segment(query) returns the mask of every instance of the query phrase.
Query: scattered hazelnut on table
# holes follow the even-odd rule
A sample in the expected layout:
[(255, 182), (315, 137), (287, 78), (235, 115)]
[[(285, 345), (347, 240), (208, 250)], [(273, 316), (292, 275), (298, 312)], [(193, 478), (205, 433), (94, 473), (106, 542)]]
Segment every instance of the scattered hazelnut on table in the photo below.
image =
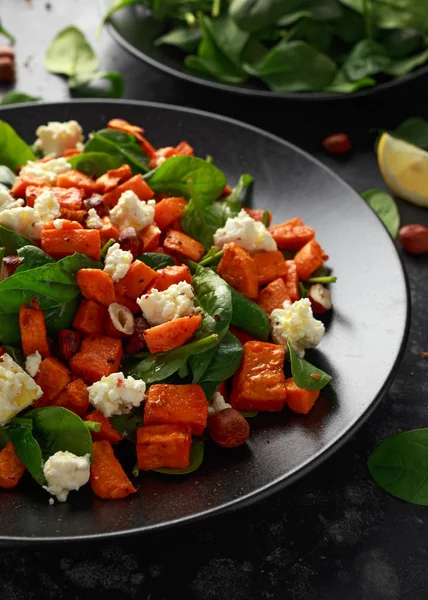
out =
[(329, 136), (325, 138), (322, 142), (323, 147), (330, 153), (335, 154), (344, 154), (351, 150), (352, 145), (351, 141), (348, 135), (344, 133), (337, 133)]
[(412, 224), (404, 226), (400, 229), (398, 239), (404, 251), (413, 254), (423, 254), (428, 253), (428, 228), (422, 225), (416, 224)]
[(15, 51), (9, 46), (0, 46), (0, 83), (12, 83), (15, 79)]

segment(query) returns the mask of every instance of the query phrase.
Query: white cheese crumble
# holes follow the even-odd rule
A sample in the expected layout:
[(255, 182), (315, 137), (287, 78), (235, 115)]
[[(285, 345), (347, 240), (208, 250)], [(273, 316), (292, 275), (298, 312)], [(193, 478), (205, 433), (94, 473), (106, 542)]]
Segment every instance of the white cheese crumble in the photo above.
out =
[(36, 149), (41, 151), (44, 156), (59, 156), (65, 151), (69, 149), (75, 148), (78, 143), (83, 141), (83, 133), (82, 128), (77, 121), (72, 120), (67, 122), (50, 122), (46, 125), (39, 126), (36, 131), (37, 139), (34, 145)]
[(218, 229), (214, 235), (214, 244), (220, 251), (227, 243), (235, 242), (251, 253), (262, 251), (272, 251), (277, 250), (277, 245), (271, 234), (267, 230), (263, 223), (258, 222), (251, 218), (246, 211), (242, 209), (238, 215), (233, 218), (229, 217), (223, 227)]
[(120, 231), (129, 227), (133, 227), (137, 231), (141, 230), (154, 222), (154, 208), (156, 204), (155, 200), (141, 201), (133, 191), (127, 189), (121, 196), (116, 206), (110, 212), (110, 218), (113, 224), (117, 226)]
[(116, 282), (123, 278), (127, 273), (133, 260), (133, 256), (131, 252), (121, 250), (119, 244), (115, 243), (108, 249), (104, 265), (104, 271), (108, 273), (114, 282)]
[(33, 240), (38, 240), (43, 226), (38, 213), (34, 208), (24, 206), (3, 210), (0, 214), (0, 225)]
[(0, 189), (0, 212), (9, 209), (23, 206), (25, 200), (21, 199), (15, 199), (5, 190)]
[(272, 337), (274, 342), (282, 346), (287, 350), (287, 340), (289, 340), (292, 347), (299, 357), (303, 358), (305, 353), (305, 349), (317, 346), (323, 337), (325, 330), (323, 323), (315, 319), (313, 315), (310, 301), (307, 297), (291, 304), (287, 301), (283, 303), (283, 309), (274, 309), (270, 315)]
[(45, 183), (51, 185), (55, 185), (56, 181), (58, 175), (68, 171), (72, 168), (69, 162), (64, 158), (58, 158), (43, 162), (28, 161), (26, 165), (21, 170), (19, 174), (22, 178), (24, 176), (33, 177), (41, 180)]
[(59, 502), (65, 502), (70, 491), (79, 489), (89, 481), (90, 473), (90, 455), (79, 456), (67, 451), (59, 451), (49, 457), (44, 465), (43, 472), (47, 482), (48, 486), (43, 486), (52, 496), (56, 496)]
[(40, 354), (37, 350), (36, 352), (27, 356), (25, 364), (25, 369), (30, 376), (34, 378), (39, 370), (42, 359)]
[(145, 397), (146, 385), (144, 381), (140, 380), (135, 380), (132, 376), (125, 377), (121, 371), (108, 376), (104, 376), (97, 382), (88, 388), (90, 403), (107, 418), (113, 415), (119, 415), (128, 414), (134, 407), (138, 407), (143, 401)]
[(137, 302), (140, 307), (145, 318), (151, 326), (157, 325), (176, 319), (194, 314), (196, 311), (194, 303), (194, 293), (192, 287), (189, 283), (183, 281), (172, 285), (165, 290), (160, 292), (154, 288), (148, 293), (140, 297)]
[(232, 408), (230, 404), (226, 402), (223, 396), (220, 392), (214, 392), (211, 403), (208, 409), (208, 415), (209, 417), (223, 410), (228, 408)]
[(88, 212), (88, 215), (86, 219), (86, 227), (89, 229), (101, 229), (103, 226), (103, 222), (102, 220), (94, 208), (90, 208)]
[(0, 357), (0, 427), (5, 424), (21, 411), (29, 406), (36, 400), (41, 397), (43, 393), (41, 389), (35, 382), (7, 353)]
[(39, 214), (39, 219), (42, 223), (46, 223), (55, 219), (60, 216), (61, 212), (60, 205), (54, 194), (54, 192), (48, 189), (43, 191), (34, 201), (34, 210)]

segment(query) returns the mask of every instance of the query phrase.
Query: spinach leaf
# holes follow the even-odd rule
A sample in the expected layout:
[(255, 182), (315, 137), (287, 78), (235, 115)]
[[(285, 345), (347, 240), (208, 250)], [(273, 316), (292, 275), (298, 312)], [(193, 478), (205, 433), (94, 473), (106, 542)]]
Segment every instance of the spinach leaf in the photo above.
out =
[(5, 255), (16, 254), (19, 248), (21, 248), (24, 246), (32, 246), (36, 247), (36, 244), (30, 239), (15, 232), (11, 230), (7, 229), (0, 225), (0, 246), (5, 248)]
[(142, 4), (142, 0), (114, 0), (108, 10), (105, 14), (98, 28), (97, 37), (99, 36), (103, 27), (113, 14), (119, 10), (131, 5), (138, 4)]
[(17, 177), (12, 170), (5, 166), (0, 166), (0, 183), (5, 186), (5, 187), (10, 188), (12, 187), (17, 178)]
[(398, 60), (392, 62), (389, 67), (384, 70), (389, 75), (397, 77), (404, 75), (410, 72), (417, 67), (422, 65), (428, 62), (428, 49), (416, 55), (411, 57), (405, 58)]
[(48, 264), (23, 272), (18, 272), (0, 283), (0, 330), (3, 343), (13, 345), (20, 341), (20, 335), (18, 323), (18, 317), (21, 304), (27, 304), (34, 299), (39, 302), (40, 308), (44, 311), (46, 324), (49, 334), (58, 331), (57, 327), (66, 328), (71, 325), (76, 310), (80, 292), (76, 282), (76, 272), (82, 268), (97, 268), (100, 264), (81, 254), (75, 254), (52, 264)]
[(352, 93), (364, 88), (374, 86), (376, 83), (375, 79), (368, 77), (353, 82), (349, 80), (346, 76), (343, 71), (338, 71), (337, 75), (333, 81), (325, 90), (327, 92), (348, 93)]
[(288, 341), (288, 348), (290, 356), (292, 377), (296, 385), (301, 388), (312, 391), (320, 390), (328, 384), (332, 379), (330, 375), (312, 365), (307, 361), (297, 356), (290, 343)]
[(123, 436), (127, 439), (135, 443), (136, 441), (136, 433), (137, 429), (143, 426), (143, 415), (142, 411), (135, 410), (128, 414), (110, 416), (110, 421), (114, 428)]
[(229, 331), (223, 337), (215, 351), (215, 353), (204, 373), (201, 381), (206, 382), (218, 382), (217, 386), (222, 382), (228, 379), (234, 375), (240, 365), (243, 353), (243, 347), (239, 340)]
[(15, 37), (7, 30), (5, 28), (2, 24), (1, 19), (0, 22), (0, 34), (4, 36), (8, 39), (13, 43), (15, 42)]
[(273, 47), (259, 64), (253, 66), (249, 65), (243, 66), (249, 74), (262, 79), (274, 92), (306, 92), (322, 90), (332, 83), (337, 71), (335, 63), (326, 55), (320, 52), (305, 42), (301, 41), (288, 42), (287, 40), (282, 40)]
[(202, 440), (194, 438), (192, 444), (190, 455), (190, 465), (183, 469), (178, 469), (164, 468), (154, 469), (154, 471), (168, 475), (184, 475), (189, 474), (197, 470), (201, 465), (203, 461), (204, 451), (204, 444)]
[(248, 174), (242, 174), (240, 177), (238, 182), (230, 194), (226, 197), (224, 201), (227, 205), (228, 211), (228, 216), (233, 217), (239, 213), (243, 204), (249, 205), (250, 203), (254, 180), (252, 176)]
[(98, 67), (99, 61), (94, 51), (87, 40), (84, 34), (75, 26), (69, 26), (59, 32), (49, 46), (45, 56), (44, 64), (47, 71), (54, 73), (67, 75), (69, 77), (73, 77), (78, 74), (95, 72)]
[(118, 168), (124, 163), (123, 158), (119, 155), (115, 155), (102, 152), (83, 152), (67, 159), (73, 168), (83, 172), (88, 175), (98, 177), (110, 170)]
[(202, 206), (207, 206), (214, 202), (220, 195), (226, 184), (226, 178), (224, 174), (213, 165), (200, 158), (185, 156), (175, 156), (168, 159), (159, 167), (147, 174), (144, 178), (150, 186), (153, 191), (190, 198), (191, 194), (188, 183), (190, 179), (192, 181), (193, 199), (197, 199), (198, 203)]
[(0, 164), (7, 166), (13, 171), (15, 171), (29, 160), (34, 160), (35, 158), (33, 151), (31, 149), (9, 124), (4, 121), (0, 121)]
[(42, 452), (39, 444), (33, 434), (33, 420), (26, 418), (14, 418), (7, 427), (7, 433), (14, 447), (16, 453), (18, 457), (35, 480), (41, 485), (46, 485), (46, 481), (42, 469)]
[(130, 375), (135, 378), (144, 380), (146, 384), (150, 384), (162, 381), (177, 372), (184, 363), (192, 356), (196, 354), (200, 354), (215, 347), (219, 341), (219, 337), (214, 334), (205, 338), (194, 341), (188, 344), (167, 352), (150, 355), (146, 354), (142, 361), (136, 362), (135, 357), (130, 357), (124, 361), (123, 369), (126, 375)]
[(150, 267), (155, 270), (160, 270), (158, 269), (164, 268), (168, 266), (172, 266), (175, 264), (173, 259), (171, 256), (164, 254), (151, 252), (147, 252), (138, 256), (138, 260), (143, 262)]
[(392, 59), (404, 59), (417, 52), (422, 48), (423, 42), (423, 36), (420, 31), (413, 29), (397, 29), (389, 31), (383, 41), (385, 48)]
[(227, 218), (228, 210), (227, 204), (222, 202), (215, 202), (208, 206), (203, 206), (197, 199), (192, 197), (187, 205), (181, 218), (181, 224), (184, 232), (191, 237), (197, 240), (208, 250), (213, 244), (213, 238), (216, 231), (223, 226)]
[(24, 262), (18, 267), (15, 273), (25, 271), (39, 267), (49, 263), (54, 263), (56, 259), (54, 259), (42, 250), (36, 246), (29, 245), (25, 245), (17, 250), (18, 256), (24, 258)]
[(368, 468), (371, 475), (378, 485), (393, 496), (397, 497), (405, 501), (424, 506), (428, 506), (428, 429), (418, 429), (400, 433), (390, 438), (385, 441), (373, 451), (368, 460)]
[(25, 358), (22, 350), (12, 347), (13, 346), (2, 345), (3, 350), (10, 355), (15, 362), (25, 370)]
[(295, 0), (266, 0), (232, 0), (230, 8), (230, 15), (241, 29), (252, 32), (263, 30), (279, 21), (282, 16), (287, 13), (292, 13), (297, 10), (301, 9), (302, 3)]
[(393, 136), (404, 140), (423, 149), (428, 150), (428, 121), (422, 118), (414, 117), (406, 120), (402, 123), (394, 130), (389, 132)]
[[(426, 6), (426, 0), (400, 0), (398, 3), (397, 0), (371, 0), (371, 8), (373, 15), (373, 22), (381, 29), (396, 29), (413, 28), (427, 31), (428, 29)], [(362, 14), (364, 13), (365, 2), (362, 0), (339, 0), (345, 5), (353, 9)]]
[(165, 45), (174, 46), (186, 52), (191, 53), (195, 52), (201, 40), (201, 30), (197, 27), (177, 27), (158, 38), (155, 42), (155, 46)]
[(106, 153), (120, 158), (122, 163), (128, 163), (135, 173), (148, 172), (149, 160), (147, 155), (142, 149), (135, 137), (125, 132), (111, 129), (103, 129), (91, 134), (89, 139), (84, 148), (84, 153)]
[(258, 339), (267, 341), (270, 331), (270, 324), (269, 319), (265, 311), (259, 307), (256, 303), (250, 300), (230, 286), (229, 287), (232, 299), (232, 315), (231, 324), (253, 335)]
[(4, 94), (1, 100), (0, 105), (7, 105), (20, 103), (31, 102), (37, 102), (42, 100), (42, 98), (32, 96), (22, 92), (16, 91), (11, 91)]
[(379, 73), (385, 71), (391, 63), (391, 61), (384, 47), (375, 41), (366, 39), (356, 44), (349, 54), (343, 65), (343, 71), (350, 81), (355, 82)]
[(68, 85), (74, 96), (79, 97), (120, 98), (124, 95), (125, 85), (123, 76), (117, 72), (111, 71), (109, 72), (101, 72), (90, 74), (79, 74), (69, 80)]
[(382, 190), (376, 189), (372, 189), (364, 192), (361, 195), (382, 221), (393, 238), (397, 237), (400, 225), (400, 215), (395, 201), (392, 196)]

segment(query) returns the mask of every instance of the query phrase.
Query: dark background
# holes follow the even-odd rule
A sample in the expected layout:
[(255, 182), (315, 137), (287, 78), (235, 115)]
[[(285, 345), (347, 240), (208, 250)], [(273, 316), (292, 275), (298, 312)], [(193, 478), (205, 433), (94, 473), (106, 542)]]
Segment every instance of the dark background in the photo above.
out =
[[(428, 426), (428, 360), (420, 358), (420, 351), (428, 351), (427, 257), (404, 256), (412, 294), (412, 323), (405, 356), (390, 389), (374, 413), (346, 445), (320, 467), (289, 488), (240, 511), (162, 533), (97, 544), (64, 544), (60, 546), (0, 549), (0, 600), (28, 600), (40, 598), (60, 600), (119, 599), (173, 600), (177, 598), (213, 600), (279, 599), (286, 600), (366, 600), (427, 599), (428, 591), (427, 549), (427, 508), (410, 505), (388, 496), (371, 480), (366, 467), (367, 456), (381, 441), (401, 430)], [(0, 0), (0, 19), (17, 37), (18, 89), (54, 102), (69, 97), (65, 81), (44, 71), (43, 58), (47, 46), (58, 30), (72, 23), (85, 31), (101, 58), (103, 69), (121, 71), (126, 79), (126, 97), (191, 106), (228, 115), (259, 125), (309, 150), (361, 192), (371, 187), (384, 187), (372, 148), (376, 130), (395, 126), (407, 116), (427, 116), (428, 79), (362, 103), (351, 100), (322, 106), (312, 103), (252, 102), (248, 99), (189, 86), (149, 69), (121, 50), (104, 31), (100, 41), (94, 42), (99, 13), (96, 0)], [(342, 160), (325, 155), (320, 143), (324, 135), (343, 130), (351, 135), (354, 145), (353, 153)], [(399, 201), (402, 223), (428, 223), (428, 211)], [(371, 244), (375, 256), (377, 240), (363, 239), (360, 243)], [(380, 300), (373, 289), (373, 302)]]

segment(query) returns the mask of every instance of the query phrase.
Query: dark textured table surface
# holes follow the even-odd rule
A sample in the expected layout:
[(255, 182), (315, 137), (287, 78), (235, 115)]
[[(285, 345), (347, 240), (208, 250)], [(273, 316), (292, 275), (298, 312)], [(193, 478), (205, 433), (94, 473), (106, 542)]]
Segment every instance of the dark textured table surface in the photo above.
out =
[[(390, 389), (374, 413), (345, 446), (320, 467), (289, 488), (236, 513), (158, 534), (98, 545), (88, 543), (24, 549), (0, 548), (0, 599), (9, 600), (53, 599), (57, 600), (122, 599), (172, 600), (184, 597), (197, 600), (245, 600), (249, 599), (322, 600), (393, 600), (405, 598), (421, 600), (428, 598), (427, 542), (428, 509), (411, 505), (388, 496), (371, 480), (366, 467), (367, 456), (376, 445), (396, 431), (428, 426), (428, 360), (420, 358), (420, 351), (428, 351), (427, 258), (404, 256), (412, 294), (412, 322), (406, 353)], [(320, 108), (312, 104), (252, 103), (247, 100), (187, 86), (147, 68), (121, 50), (105, 32), (95, 46), (102, 59), (102, 68), (120, 70), (126, 78), (126, 97), (192, 106), (222, 113), (262, 126), (309, 150), (350, 183), (359, 192), (371, 187), (384, 187), (372, 151), (373, 129), (394, 126), (407, 116), (427, 114), (428, 81), (362, 105), (353, 101)], [(93, 43), (99, 15), (96, 0), (0, 0), (0, 18), (17, 37), (18, 89), (51, 100), (61, 100), (69, 96), (64, 81), (43, 71), (43, 56), (50, 39), (63, 27), (72, 23), (84, 30)], [(343, 161), (323, 155), (319, 144), (324, 134), (343, 129), (351, 134), (355, 143), (354, 153)], [(402, 223), (428, 223), (428, 212), (400, 201)], [(371, 245), (376, 253), (376, 240), (360, 240)]]

